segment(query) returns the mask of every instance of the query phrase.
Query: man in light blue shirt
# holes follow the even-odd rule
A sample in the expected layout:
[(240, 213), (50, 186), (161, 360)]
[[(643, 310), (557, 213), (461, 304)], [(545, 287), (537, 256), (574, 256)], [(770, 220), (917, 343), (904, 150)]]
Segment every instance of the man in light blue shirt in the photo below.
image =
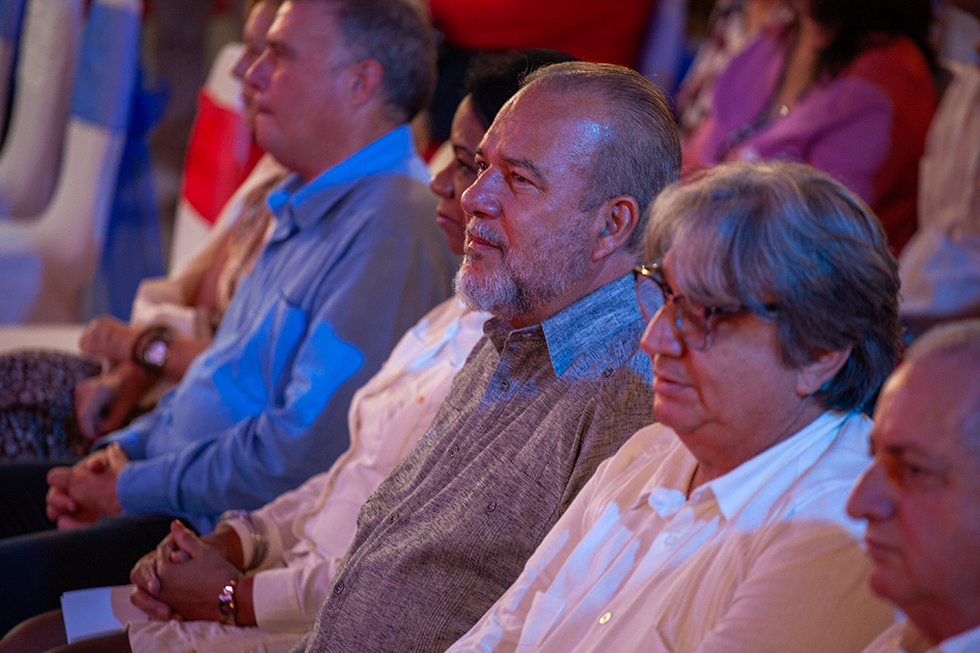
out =
[[(208, 532), (224, 509), (258, 507), (328, 466), (348, 445), (346, 416), (350, 397), (377, 369), (399, 337), (432, 306), (449, 296), (455, 263), (434, 221), (436, 198), (426, 189), (427, 171), (415, 153), (408, 122), (427, 104), (434, 78), (434, 49), (428, 24), (416, 8), (402, 0), (290, 0), (282, 6), (267, 36), (267, 48), (246, 74), (245, 91), (258, 143), (294, 173), (268, 199), (277, 224), (251, 275), (242, 281), (210, 347), (193, 362), (182, 383), (147, 416), (97, 442), (98, 450), (72, 468), (57, 468), (48, 475), (47, 515), (64, 527), (115, 515), (168, 514), (182, 517)], [(25, 547), (44, 565), (68, 558), (77, 566), (95, 566), (93, 577), (77, 583), (59, 578), (31, 579), (52, 598), (69, 588), (124, 581), (126, 572), (147, 547), (127, 545), (126, 533), (165, 521), (126, 516), (105, 520), (76, 532), (47, 533), (19, 549), (0, 543), (0, 568), (15, 568)], [(111, 545), (96, 560), (81, 561), (79, 551)], [(108, 556), (123, 577), (103, 573)], [(0, 593), (14, 593), (14, 578)]]

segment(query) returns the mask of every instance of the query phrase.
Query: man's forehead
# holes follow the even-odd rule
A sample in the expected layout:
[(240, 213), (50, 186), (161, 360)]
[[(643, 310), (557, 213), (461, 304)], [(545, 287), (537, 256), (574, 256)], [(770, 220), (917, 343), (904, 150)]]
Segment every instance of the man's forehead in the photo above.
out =
[(562, 160), (573, 161), (586, 160), (609, 130), (608, 122), (603, 120), (599, 111), (582, 101), (580, 97), (535, 89), (529, 93), (524, 89), (502, 108), (481, 143), (481, 153), (522, 159), (528, 157), (531, 150), (541, 153), (557, 150)]
[(498, 117), (522, 120), (539, 120), (577, 122), (592, 122), (599, 126), (608, 122), (603, 98), (585, 90), (560, 90), (538, 86), (524, 87), (510, 99), (499, 112)]
[(336, 19), (336, 12), (329, 3), (314, 2), (306, 0), (284, 2), (279, 8), (268, 32), (267, 38), (268, 42), (288, 47), (292, 49), (327, 46), (338, 34)]
[(965, 375), (962, 362), (945, 356), (917, 360), (900, 368), (888, 381), (883, 390), (875, 416), (874, 437), (877, 445), (920, 451), (945, 458), (961, 456), (966, 444), (962, 439), (961, 426), (965, 411), (971, 410), (970, 397), (976, 398), (976, 392), (971, 387), (972, 372)]

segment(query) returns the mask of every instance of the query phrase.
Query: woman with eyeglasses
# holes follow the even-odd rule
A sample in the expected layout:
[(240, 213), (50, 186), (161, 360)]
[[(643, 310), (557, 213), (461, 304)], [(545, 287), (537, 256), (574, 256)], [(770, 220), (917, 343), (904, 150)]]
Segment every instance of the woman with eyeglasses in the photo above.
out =
[(532, 556), (517, 581), (451, 651), (527, 650), (568, 653), (641, 650), (658, 653), (723, 651), (848, 653), (859, 651), (894, 619), (890, 609), (870, 594), (866, 581), (869, 568), (859, 544), (864, 529), (845, 515), (847, 493), (868, 462), (870, 420), (858, 411), (891, 370), (898, 356), (897, 271), (879, 223), (860, 200), (827, 176), (801, 164), (722, 165), (688, 184), (671, 186), (654, 203), (644, 243), (649, 264), (636, 268), (637, 298), (650, 323), (641, 344), (653, 360), (656, 424), (639, 431), (600, 468)]

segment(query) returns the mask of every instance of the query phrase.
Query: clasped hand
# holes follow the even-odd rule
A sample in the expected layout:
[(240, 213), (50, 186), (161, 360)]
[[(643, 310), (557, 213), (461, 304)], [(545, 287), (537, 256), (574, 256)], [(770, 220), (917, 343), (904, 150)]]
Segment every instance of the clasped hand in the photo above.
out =
[(132, 327), (110, 316), (99, 316), (88, 323), (80, 338), (79, 346), (83, 353), (94, 356), (107, 358), (112, 366), (129, 359), (134, 343), (140, 333), (140, 329)]
[(198, 536), (176, 519), (171, 525), (171, 533), (152, 551), (141, 558), (131, 572), (130, 579), (136, 585), (130, 597), (135, 606), (146, 612), (151, 620), (196, 620), (219, 621), (218, 595), (230, 579), (239, 575), (239, 570), (226, 559), (226, 555)]
[(49, 488), (46, 498), (46, 515), (61, 529), (76, 528), (93, 522), (101, 517), (114, 515), (123, 512), (115, 489), (119, 472), (131, 461), (119, 445), (114, 443), (91, 454), (71, 467), (54, 467), (47, 473)]

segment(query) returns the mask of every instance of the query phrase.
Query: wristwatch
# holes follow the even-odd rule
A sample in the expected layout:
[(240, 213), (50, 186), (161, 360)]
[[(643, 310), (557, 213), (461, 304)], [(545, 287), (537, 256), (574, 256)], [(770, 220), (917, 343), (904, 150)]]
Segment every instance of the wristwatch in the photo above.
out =
[(158, 325), (149, 328), (143, 331), (133, 344), (132, 359), (142, 368), (152, 374), (157, 376), (161, 375), (170, 354), (170, 344), (173, 340), (174, 334), (172, 330), (166, 326)]
[(218, 597), (219, 605), (220, 623), (227, 625), (237, 625), (237, 604), (235, 600), (235, 592), (238, 582), (242, 576), (240, 575), (229, 580), (227, 584), (223, 587)]

